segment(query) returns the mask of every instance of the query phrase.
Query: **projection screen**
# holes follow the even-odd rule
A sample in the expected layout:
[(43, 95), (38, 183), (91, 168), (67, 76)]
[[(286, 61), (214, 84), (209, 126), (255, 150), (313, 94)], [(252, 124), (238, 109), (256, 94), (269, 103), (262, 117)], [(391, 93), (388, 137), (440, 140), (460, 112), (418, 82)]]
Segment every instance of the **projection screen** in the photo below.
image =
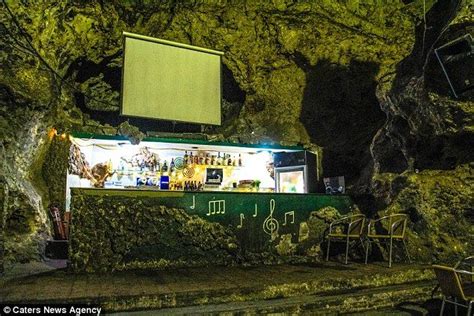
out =
[(128, 116), (216, 125), (221, 125), (221, 60), (222, 52), (124, 32), (124, 55), (122, 75), (121, 115)]

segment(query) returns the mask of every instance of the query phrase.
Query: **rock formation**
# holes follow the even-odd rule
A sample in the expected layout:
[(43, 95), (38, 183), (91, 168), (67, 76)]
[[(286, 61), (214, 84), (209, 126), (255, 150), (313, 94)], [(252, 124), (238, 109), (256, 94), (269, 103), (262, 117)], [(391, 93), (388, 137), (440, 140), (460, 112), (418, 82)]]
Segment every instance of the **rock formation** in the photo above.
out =
[[(171, 124), (134, 119), (127, 120), (118, 115), (122, 52), (122, 30), (224, 51), (223, 65), (224, 89), (224, 125), (218, 128), (208, 128), (207, 133), (223, 138), (235, 137), (244, 142), (272, 141), (284, 144), (299, 144), (323, 147), (323, 166), (326, 175), (345, 175), (351, 192), (359, 194), (362, 211), (373, 216), (375, 211), (392, 210), (409, 213), (412, 220), (410, 228), (420, 255), (418, 259), (426, 261), (455, 257), (473, 252), (472, 180), (473, 154), (473, 94), (468, 91), (457, 99), (452, 96), (433, 53), (435, 48), (473, 30), (472, 4), (462, 0), (453, 1), (409, 0), (377, 5), (355, 0), (347, 1), (229, 1), (76, 1), (66, 0), (10, 1), (2, 0), (0, 14), (0, 60), (3, 66), (0, 70), (0, 125), (2, 165), (1, 182), (3, 186), (0, 241), (4, 240), (5, 259), (9, 262), (38, 259), (44, 235), (50, 231), (45, 208), (54, 199), (44, 164), (50, 162), (50, 148), (56, 135), (48, 135), (53, 127), (59, 135), (73, 131), (113, 134), (123, 133), (139, 140), (145, 131), (170, 131)], [(193, 131), (193, 126), (181, 124), (179, 131)], [(454, 227), (446, 228), (446, 220)]]

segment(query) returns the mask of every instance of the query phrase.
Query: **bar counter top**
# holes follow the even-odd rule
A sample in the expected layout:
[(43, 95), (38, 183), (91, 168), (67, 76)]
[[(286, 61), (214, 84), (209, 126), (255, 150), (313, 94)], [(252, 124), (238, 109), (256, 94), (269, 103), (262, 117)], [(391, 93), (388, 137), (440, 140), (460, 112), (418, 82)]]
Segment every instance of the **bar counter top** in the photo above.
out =
[[(227, 216), (231, 214), (253, 217), (264, 209), (267, 214), (271, 209), (283, 216), (285, 212), (293, 212), (306, 215), (313, 211), (329, 206), (335, 208), (342, 214), (349, 212), (353, 202), (348, 195), (331, 195), (316, 193), (287, 193), (254, 191), (248, 192), (224, 191), (189, 191), (159, 190), (148, 187), (139, 187), (137, 188), (71, 188), (72, 202), (79, 197), (98, 197), (111, 200), (117, 199), (126, 204), (143, 203), (148, 205), (161, 205), (169, 207), (184, 209), (187, 213), (207, 216), (223, 215)], [(74, 202), (71, 209), (74, 213)]]
[[(325, 193), (302, 193), (282, 192), (278, 192), (272, 191), (268, 189), (261, 189), (257, 190), (248, 188), (230, 188), (232, 189), (214, 190), (208, 189), (196, 191), (186, 190), (164, 190), (151, 186), (139, 186), (137, 187), (125, 187), (123, 188), (119, 187), (97, 188), (88, 188), (72, 187), (71, 190), (80, 190), (86, 192), (88, 191), (93, 192), (93, 191), (106, 193), (108, 191), (133, 192), (142, 191), (151, 192), (174, 193), (190, 193), (194, 194), (207, 193), (249, 194), (260, 194), (283, 195), (296, 195), (300, 196), (305, 195), (311, 195), (330, 196)], [(346, 196), (346, 194), (331, 195), (334, 196)]]

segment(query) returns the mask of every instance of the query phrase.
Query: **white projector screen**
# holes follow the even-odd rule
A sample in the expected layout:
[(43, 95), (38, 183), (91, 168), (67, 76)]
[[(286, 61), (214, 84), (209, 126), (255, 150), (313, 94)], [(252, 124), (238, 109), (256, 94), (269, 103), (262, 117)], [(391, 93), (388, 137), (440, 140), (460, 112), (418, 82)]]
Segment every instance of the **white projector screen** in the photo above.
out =
[(124, 32), (124, 55), (122, 79), (121, 114), (125, 116), (129, 116), (216, 125), (221, 125), (221, 60), (222, 52), (202, 48)]

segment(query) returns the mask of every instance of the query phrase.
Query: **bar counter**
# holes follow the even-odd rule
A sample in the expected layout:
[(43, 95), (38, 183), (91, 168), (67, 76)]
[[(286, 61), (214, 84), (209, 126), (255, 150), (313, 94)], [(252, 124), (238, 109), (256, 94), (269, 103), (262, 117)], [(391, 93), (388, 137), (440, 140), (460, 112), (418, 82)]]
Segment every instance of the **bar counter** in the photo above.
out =
[[(154, 190), (146, 188), (127, 189), (71, 188), (71, 204), (72, 220), (70, 258), (75, 270), (106, 271), (136, 266), (138, 262), (145, 265), (164, 260), (171, 266), (177, 262), (199, 261), (199, 265), (204, 264), (208, 261), (215, 264), (228, 264), (234, 260), (246, 261), (251, 260), (241, 258), (260, 258), (264, 256), (288, 256), (307, 251), (320, 242), (327, 223), (327, 214), (344, 214), (350, 211), (352, 203), (348, 195), (339, 195), (245, 192), (175, 191)], [(317, 217), (319, 212), (325, 213), (323, 217)]]

